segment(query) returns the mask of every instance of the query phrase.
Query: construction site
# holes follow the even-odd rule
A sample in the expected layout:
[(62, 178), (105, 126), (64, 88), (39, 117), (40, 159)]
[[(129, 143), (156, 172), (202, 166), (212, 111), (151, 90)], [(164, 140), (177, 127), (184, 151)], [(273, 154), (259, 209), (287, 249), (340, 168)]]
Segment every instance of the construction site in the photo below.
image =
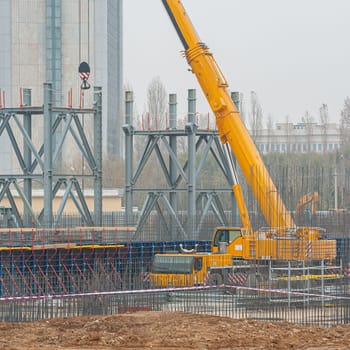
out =
[[(103, 184), (106, 169), (103, 165), (103, 125), (102, 121), (104, 90), (94, 85), (92, 105), (82, 103), (88, 77), (82, 78), (80, 102), (74, 105), (70, 90), (66, 106), (54, 97), (52, 83), (43, 83), (42, 103), (32, 105), (32, 89), (20, 89), (19, 106), (6, 106), (4, 93), (0, 93), (0, 137), (10, 141), (12, 155), (18, 165), (18, 172), (0, 174), (0, 313), (1, 325), (0, 348), (35, 349), (39, 343), (42, 349), (128, 349), (132, 348), (157, 349), (264, 349), (348, 349), (350, 342), (350, 217), (348, 203), (350, 196), (350, 169), (345, 148), (329, 156), (331, 166), (306, 159), (308, 164), (285, 163), (276, 158), (262, 156), (240, 117), (240, 94), (228, 91), (228, 84), (207, 46), (200, 41), (180, 1), (163, 0), (164, 5), (184, 47), (184, 55), (212, 110), (213, 116), (200, 116), (197, 110), (197, 91), (189, 88), (187, 99), (188, 112), (184, 121), (177, 114), (177, 94), (168, 94), (168, 112), (158, 124), (157, 116), (147, 115), (140, 120), (135, 117), (133, 91), (126, 91), (124, 98), (124, 118), (121, 129), (124, 135), (123, 191), (114, 191), (114, 210), (105, 209), (107, 201)], [(78, 152), (79, 164), (64, 164), (63, 152)], [(37, 200), (35, 193), (39, 189), (42, 196)], [(292, 157), (286, 151), (280, 158)], [(21, 341), (15, 340), (20, 329)]]

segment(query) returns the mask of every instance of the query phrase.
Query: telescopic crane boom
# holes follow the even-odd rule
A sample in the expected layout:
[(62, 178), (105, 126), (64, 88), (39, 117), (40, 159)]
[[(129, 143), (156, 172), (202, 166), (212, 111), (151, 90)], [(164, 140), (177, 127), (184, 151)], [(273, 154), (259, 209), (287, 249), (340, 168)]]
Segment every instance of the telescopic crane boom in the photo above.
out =
[[(250, 261), (261, 261), (265, 262), (258, 269), (265, 279), (271, 282), (271, 277), (267, 262), (335, 260), (336, 252), (336, 241), (325, 239), (319, 235), (319, 228), (307, 227), (296, 227), (290, 214), (287, 210), (275, 187), (263, 162), (228, 92), (228, 85), (213, 56), (209, 51), (206, 45), (201, 42), (190, 21), (180, 0), (162, 0), (167, 11), (184, 46), (186, 58), (202, 89), (216, 117), (216, 123), (224, 150), (229, 158), (233, 181), (232, 189), (234, 193), (240, 213), (243, 227), (220, 227), (216, 228), (213, 235), (211, 252), (205, 253), (197, 253), (196, 249), (192, 250), (181, 249), (181, 253), (156, 254), (154, 259), (150, 276), (151, 284), (159, 287), (180, 286), (192, 286), (200, 284), (209, 284), (220, 285), (224, 283), (232, 284), (243, 275), (247, 276), (251, 275), (256, 279), (255, 272), (251, 273)], [(237, 160), (269, 226), (267, 229), (260, 229), (254, 232), (251, 228), (247, 210), (231, 157), (231, 148)]]
[(272, 228), (281, 228), (281, 232), (289, 228), (294, 228), (295, 224), (289, 212), (286, 208), (271, 178), (249, 133), (240, 117), (240, 115), (232, 100), (228, 91), (228, 84), (225, 78), (208, 48), (205, 44), (201, 42), (180, 0), (162, 0), (165, 7), (184, 47), (186, 59), (192, 71), (195, 75), (216, 118), (216, 123), (222, 144), (229, 144), (245, 177), (248, 184), (257, 200), (268, 225)]

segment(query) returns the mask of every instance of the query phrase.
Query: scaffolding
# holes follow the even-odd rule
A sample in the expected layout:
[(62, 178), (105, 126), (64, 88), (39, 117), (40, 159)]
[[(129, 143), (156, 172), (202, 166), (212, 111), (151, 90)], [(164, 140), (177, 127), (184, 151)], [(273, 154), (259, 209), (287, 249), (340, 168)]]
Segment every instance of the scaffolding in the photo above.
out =
[[(283, 264), (279, 262), (278, 266), (271, 261), (269, 263), (269, 287), (275, 289), (287, 291), (284, 301), (288, 303), (289, 307), (293, 303), (301, 303), (306, 306), (310, 304), (316, 295), (324, 296), (328, 294), (338, 295), (345, 294), (343, 279), (346, 278), (344, 272), (341, 259), (339, 265), (329, 264), (324, 260), (316, 261), (289, 261)], [(322, 297), (322, 303), (327, 302), (327, 298)]]

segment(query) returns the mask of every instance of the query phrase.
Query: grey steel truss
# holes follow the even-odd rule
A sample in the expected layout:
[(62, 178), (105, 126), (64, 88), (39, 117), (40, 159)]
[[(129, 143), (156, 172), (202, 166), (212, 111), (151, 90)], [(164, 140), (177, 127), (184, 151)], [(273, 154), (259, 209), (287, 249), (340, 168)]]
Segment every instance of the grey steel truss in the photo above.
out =
[[(133, 106), (133, 95), (131, 91), (126, 92), (125, 124), (123, 128), (125, 135), (125, 197), (126, 219), (128, 225), (134, 224), (132, 220), (133, 197), (136, 192), (145, 194), (145, 200), (137, 224), (135, 239), (137, 238), (152, 212), (157, 214), (162, 224), (166, 229), (167, 239), (198, 239), (206, 217), (210, 213), (216, 217), (219, 225), (229, 225), (219, 193), (229, 193), (231, 197), (231, 204), (230, 211), (237, 212), (231, 186), (233, 182), (229, 161), (221, 143), (217, 131), (213, 130), (200, 130), (195, 122), (196, 108), (196, 90), (188, 90), (188, 119), (184, 129), (177, 129), (176, 122), (176, 94), (169, 94), (169, 118), (170, 124), (168, 130), (136, 130), (132, 124)], [(218, 189), (206, 188), (201, 188), (198, 180), (208, 159), (209, 153), (213, 157), (220, 172), (219, 176), (223, 175), (227, 182), (227, 186)], [(146, 166), (150, 162), (151, 156), (155, 157), (159, 164), (159, 170), (164, 176), (166, 186), (155, 188), (139, 188), (138, 182)], [(187, 197), (186, 214), (186, 224), (179, 219), (178, 193), (185, 193)], [(187, 159), (181, 162), (178, 156), (177, 145), (180, 138), (185, 138), (187, 142)], [(133, 149), (134, 141), (138, 136), (143, 138), (143, 149), (139, 158), (134, 160), (134, 153)], [(198, 153), (201, 149), (200, 158)]]
[[(11, 143), (14, 157), (18, 160), (20, 171), (17, 173), (0, 175), (0, 207), (2, 199), (6, 196), (10, 204), (12, 213), (18, 226), (23, 227), (35, 225), (37, 227), (54, 227), (58, 225), (69, 197), (71, 198), (81, 216), (82, 224), (101, 226), (102, 212), (102, 92), (100, 87), (94, 87), (94, 108), (77, 109), (57, 107), (52, 102), (52, 85), (47, 83), (44, 86), (44, 104), (40, 107), (32, 107), (30, 101), (30, 90), (26, 89), (24, 105), (20, 108), (6, 108), (0, 109), (0, 137), (5, 137), (5, 131)], [(70, 134), (86, 164), (86, 170), (80, 173), (75, 168), (72, 174), (60, 173), (56, 165), (64, 145), (69, 142), (66, 137)], [(38, 214), (32, 208), (33, 181), (40, 181), (44, 190), (43, 208)], [(94, 211), (92, 216), (85, 200), (82, 185), (84, 179), (91, 179), (93, 183), (94, 195)], [(41, 118), (43, 126), (40, 140), (33, 140), (34, 117), (36, 122)], [(87, 136), (81, 121), (88, 118), (92, 119), (93, 131), (92, 141)], [(63, 190), (63, 195), (57, 212), (53, 214), (53, 201), (59, 190)], [(14, 192), (21, 198), (24, 210), (22, 215), (14, 198)]]

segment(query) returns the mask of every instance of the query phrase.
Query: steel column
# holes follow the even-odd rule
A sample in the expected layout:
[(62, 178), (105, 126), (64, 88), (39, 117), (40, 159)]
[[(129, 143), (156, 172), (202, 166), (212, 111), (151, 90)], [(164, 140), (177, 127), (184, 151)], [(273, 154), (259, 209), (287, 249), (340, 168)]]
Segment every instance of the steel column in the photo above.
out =
[(132, 225), (133, 223), (132, 217), (133, 199), (132, 177), (133, 175), (133, 133), (134, 129), (132, 124), (133, 110), (133, 91), (126, 91), (125, 96), (125, 124), (123, 128), (125, 135), (125, 205), (126, 221), (126, 225)]
[[(173, 156), (169, 156), (169, 174), (171, 185), (171, 189), (175, 190), (175, 185), (177, 177), (177, 165), (175, 159), (177, 156), (177, 139), (176, 135), (171, 134), (169, 137), (169, 143)], [(177, 114), (177, 98), (176, 94), (169, 94), (169, 125), (171, 130), (176, 130)], [(170, 205), (174, 212), (177, 213), (177, 194), (175, 191), (171, 191), (169, 195)], [(176, 239), (176, 230), (177, 224), (174, 217), (172, 215), (170, 225), (170, 234), (172, 239)]]
[(102, 87), (94, 87), (94, 99), (95, 103), (94, 110), (94, 155), (96, 167), (93, 169), (94, 177), (94, 221), (95, 225), (100, 226), (102, 225)]
[(188, 137), (188, 181), (187, 185), (188, 193), (187, 207), (188, 215), (188, 221), (187, 232), (190, 237), (197, 239), (197, 234), (195, 233), (196, 227), (196, 156), (196, 133), (197, 125), (195, 124), (196, 106), (196, 90), (192, 89), (188, 89), (188, 122), (186, 125), (186, 129)]
[(44, 185), (44, 227), (51, 227), (53, 222), (53, 205), (52, 184), (53, 180), (52, 175), (52, 151), (53, 147), (52, 146), (53, 142), (51, 133), (52, 125), (52, 87), (51, 83), (44, 83), (44, 133), (43, 137), (44, 143), (44, 167), (43, 171)]

